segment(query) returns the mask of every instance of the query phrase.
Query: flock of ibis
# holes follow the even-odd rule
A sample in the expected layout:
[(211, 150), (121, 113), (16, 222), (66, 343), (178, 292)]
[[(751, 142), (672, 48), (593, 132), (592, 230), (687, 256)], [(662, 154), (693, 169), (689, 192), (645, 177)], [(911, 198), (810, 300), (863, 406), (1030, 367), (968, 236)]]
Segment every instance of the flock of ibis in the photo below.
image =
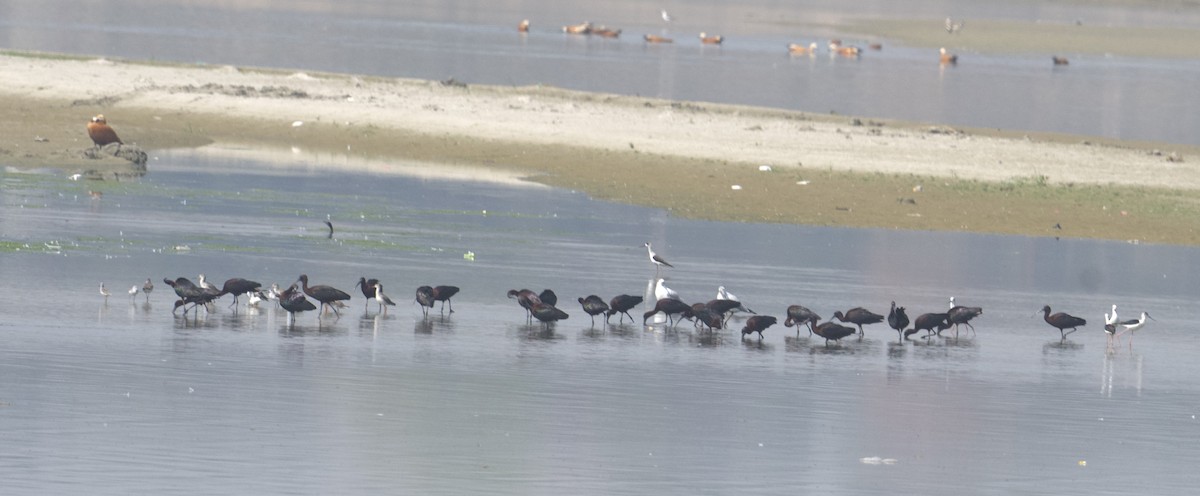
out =
[[(923, 330), (922, 338), (933, 337), (952, 327), (957, 338), (960, 325), (975, 333), (971, 321), (983, 314), (983, 308), (957, 305), (954, 297), (950, 297), (948, 310), (941, 312), (924, 313), (910, 320), (905, 307), (892, 303), (886, 316), (859, 307), (834, 312), (828, 322), (810, 308), (797, 304), (788, 307), (783, 325), (788, 328), (795, 327), (798, 336), (802, 329), (825, 340), (826, 345), (854, 335), (865, 336), (863, 326), (886, 322), (902, 341)], [(184, 277), (163, 280), (176, 293), (173, 314), (182, 308), (184, 318), (190, 310), (196, 316), (201, 305), (210, 310), (214, 301), (227, 294), (233, 295), (233, 307), (237, 307), (241, 295), (248, 295), (250, 307), (265, 301), (274, 301), (289, 314), (292, 323), (297, 313), (319, 309), (322, 315), (332, 311), (337, 317), (351, 295), (329, 285), (310, 285), (307, 274), (301, 274), (294, 283), (282, 290), (276, 283), (264, 292), (260, 283), (240, 278), (227, 279), (219, 289), (200, 273), (197, 284)], [(705, 329), (710, 332), (726, 328), (735, 313), (750, 314), (741, 330), (742, 336), (756, 334), (762, 340), (763, 332), (778, 322), (777, 317), (757, 314), (723, 286), (719, 286), (715, 299), (703, 303), (687, 304), (681, 300), (679, 293), (666, 286), (661, 274), (662, 268), (675, 268), (646, 243), (647, 256), (655, 271), (653, 282), (654, 307), (643, 313), (643, 325), (650, 325), (650, 319), (661, 313), (666, 320), (668, 329), (673, 329), (683, 320), (690, 320), (696, 329)], [(527, 323), (537, 320), (547, 326), (569, 317), (568, 313), (558, 307), (558, 296), (548, 288), (539, 293), (528, 289), (511, 289), (506, 294), (525, 310)], [(616, 314), (620, 324), (628, 317), (631, 323), (637, 320), (628, 312), (644, 302), (644, 296), (620, 294), (607, 301), (596, 295), (577, 298), (578, 303), (594, 325), (596, 316), (603, 315), (606, 323)], [(451, 298), (459, 292), (458, 286), (418, 286), (413, 300), (420, 305), (424, 317), (428, 318), (429, 310), (440, 302), (442, 315), (454, 312)], [(1113, 305), (1110, 313), (1105, 314), (1105, 330), (1110, 348), (1128, 332), (1131, 350), (1134, 333), (1143, 328), (1152, 317), (1143, 311), (1138, 319), (1121, 320), (1117, 313), (1117, 305)], [(383, 285), (378, 279), (361, 277), (355, 285), (366, 299), (367, 309), (374, 300), (378, 313), (386, 313), (388, 307), (397, 305), (384, 291)], [(1086, 324), (1086, 320), (1063, 312), (1054, 313), (1048, 304), (1041, 309), (1043, 321), (1059, 331), (1062, 339)], [(148, 278), (143, 285), (131, 287), (128, 293), (132, 301), (140, 291), (148, 299), (155, 286)], [(100, 293), (106, 300), (112, 295), (101, 282)]]

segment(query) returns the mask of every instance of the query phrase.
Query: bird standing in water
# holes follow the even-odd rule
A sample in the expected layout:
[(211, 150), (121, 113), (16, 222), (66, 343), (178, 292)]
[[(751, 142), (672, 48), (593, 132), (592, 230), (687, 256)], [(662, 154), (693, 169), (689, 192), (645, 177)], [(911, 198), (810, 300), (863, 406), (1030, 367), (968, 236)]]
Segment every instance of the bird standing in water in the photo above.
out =
[(142, 287), (142, 291), (145, 296), (146, 302), (148, 302), (148, 298), (150, 294), (154, 289), (154, 285), (149, 277), (148, 277)]
[(382, 284), (377, 282), (374, 285), (375, 292), (374, 297), (375, 301), (379, 304), (380, 311), (385, 314), (387, 313), (387, 306), (393, 306), (397, 305), (384, 294)]
[(658, 277), (660, 273), (661, 267), (666, 266), (666, 267), (675, 268), (671, 264), (666, 261), (653, 250), (650, 241), (643, 244), (647, 250), (649, 259), (656, 268), (656, 277)]

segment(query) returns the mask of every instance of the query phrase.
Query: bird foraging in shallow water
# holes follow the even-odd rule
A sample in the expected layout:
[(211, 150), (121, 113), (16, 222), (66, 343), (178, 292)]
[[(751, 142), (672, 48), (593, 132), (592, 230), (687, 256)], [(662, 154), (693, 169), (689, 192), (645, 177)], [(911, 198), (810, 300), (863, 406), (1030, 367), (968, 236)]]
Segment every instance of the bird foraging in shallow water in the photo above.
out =
[(112, 295), (111, 294), (106, 288), (104, 283), (102, 282), (100, 283), (99, 294), (102, 295), (105, 299), (105, 303), (107, 303), (108, 299), (108, 297)]
[(674, 327), (677, 321), (673, 315), (680, 314), (680, 320), (692, 317), (692, 310), (691, 306), (677, 299), (671, 298), (664, 298), (658, 300), (655, 305), (655, 308), (644, 313), (643, 325), (646, 325), (646, 321), (651, 317), (660, 312), (667, 316), (669, 323), (669, 327)]
[(567, 319), (570, 315), (550, 304), (540, 302), (535, 304), (530, 308), (530, 312), (533, 317), (542, 322), (547, 326), (559, 320)]
[(586, 297), (579, 297), (578, 301), (581, 305), (583, 310), (591, 317), (593, 327), (595, 316), (609, 311), (609, 305), (602, 300), (598, 295), (590, 295)]
[(133, 285), (128, 292), (131, 302), (132, 303), (139, 291), (139, 289), (137, 285)]
[(337, 302), (350, 299), (350, 295), (342, 291), (327, 285), (318, 285), (310, 287), (308, 284), (308, 276), (305, 274), (301, 274), (298, 280), (302, 285), (303, 292), (308, 296), (320, 302), (322, 310), (327, 306), (333, 309), (335, 315), (340, 317), (340, 313), (334, 303)]
[(895, 302), (892, 301), (890, 310), (887, 319), (889, 326), (898, 332), (898, 338), (902, 339), (904, 329), (909, 323), (909, 319), (906, 314), (905, 307), (897, 307)]
[(386, 306), (395, 306), (396, 304), (388, 297), (384, 293), (382, 284), (378, 282), (374, 284), (375, 295), (374, 293), (374, 300), (378, 303), (380, 311), (386, 315), (387, 310)]
[(811, 310), (801, 305), (790, 305), (786, 311), (787, 316), (783, 326), (788, 327), (797, 326), (797, 337), (799, 337), (800, 325), (807, 325), (811, 337), (813, 328), (821, 318)]
[(830, 340), (839, 341), (843, 338), (847, 337), (856, 333), (855, 329), (847, 326), (843, 326), (832, 321), (830, 321), (818, 325), (813, 328), (813, 333), (825, 339), (827, 346)]
[(631, 318), (631, 322), (635, 322), (633, 318), (627, 311), (635, 307), (645, 299), (641, 296), (634, 296), (625, 294), (621, 294), (612, 298), (609, 303), (609, 309), (605, 315), (606, 324), (612, 314), (622, 314), (619, 318), (619, 324), (623, 322), (623, 318), (627, 316)]
[(940, 63), (944, 65), (948, 64), (951, 65), (955, 65), (958, 58), (956, 54), (952, 54), (947, 51), (945, 47), (941, 47), (940, 50)]
[(148, 277), (142, 287), (142, 291), (145, 296), (147, 302), (148, 302), (148, 298), (150, 294), (154, 289), (154, 285), (149, 277)]
[(1129, 347), (1132, 351), (1132, 342), (1134, 333), (1144, 327), (1146, 324), (1147, 319), (1154, 320), (1147, 312), (1142, 312), (1139, 319), (1135, 320), (1127, 320), (1118, 324), (1124, 328), (1119, 334), (1130, 333), (1129, 342)]
[(954, 325), (955, 329), (955, 336), (957, 337), (959, 325), (967, 325), (974, 336), (975, 331), (970, 321), (982, 314), (982, 307), (969, 307), (956, 305), (954, 297), (950, 297), (949, 303), (950, 307), (947, 313), (947, 319), (950, 324)]
[(355, 285), (362, 293), (367, 300), (364, 305), (364, 312), (369, 306), (370, 301), (374, 299), (376, 294), (375, 285), (379, 283), (380, 281), (374, 278), (368, 279), (364, 276), (360, 276), (360, 280)]
[(107, 124), (105, 116), (100, 114), (93, 117), (87, 125), (88, 134), (94, 143), (96, 147), (102, 147), (111, 143), (123, 144), (123, 143), (112, 128)]
[(844, 322), (852, 323), (858, 326), (859, 334), (864, 335), (862, 327), (864, 325), (872, 324), (882, 322), (885, 318), (881, 315), (875, 314), (861, 307), (857, 307), (847, 310), (844, 314), (839, 311), (834, 313), (834, 318)]
[[(1051, 314), (1051, 307), (1047, 305), (1042, 308), (1044, 321), (1061, 331), (1061, 337), (1065, 340), (1066, 335), (1076, 331), (1078, 327), (1086, 325), (1086, 320), (1081, 318), (1070, 315), (1062, 312)], [(1073, 329), (1069, 332), (1064, 331), (1068, 328)]]
[(664, 284), (664, 280), (660, 278), (656, 280), (656, 284), (654, 292), (655, 294), (656, 300), (671, 299), (679, 300), (680, 298), (678, 293)]
[(741, 332), (743, 337), (749, 334), (757, 332), (760, 340), (763, 338), (762, 332), (768, 328), (774, 325), (777, 321), (776, 317), (770, 316), (758, 315), (748, 318)]
[(948, 314), (944, 313), (927, 313), (918, 316), (913, 322), (913, 329), (904, 332), (906, 337), (920, 330), (927, 331), (926, 337), (938, 334), (942, 331), (949, 328), (951, 325), (948, 320)]
[(671, 264), (666, 261), (653, 250), (650, 241), (643, 244), (647, 250), (649, 259), (656, 268), (656, 277), (658, 276), (659, 272), (663, 266), (674, 268)]

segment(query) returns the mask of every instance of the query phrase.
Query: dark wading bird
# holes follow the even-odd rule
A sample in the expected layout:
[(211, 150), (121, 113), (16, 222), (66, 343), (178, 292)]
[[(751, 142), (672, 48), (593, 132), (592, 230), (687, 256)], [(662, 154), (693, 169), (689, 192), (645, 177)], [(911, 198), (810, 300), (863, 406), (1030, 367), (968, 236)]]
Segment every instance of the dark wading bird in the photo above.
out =
[(552, 306), (557, 305), (558, 299), (556, 294), (553, 290), (549, 289), (544, 289), (538, 296), (539, 300), (543, 303), (548, 304)]
[(643, 301), (643, 296), (634, 296), (625, 294), (621, 294), (612, 298), (609, 303), (609, 309), (605, 315), (606, 324), (612, 314), (622, 314), (619, 320), (619, 324), (623, 322), (623, 318), (627, 316), (631, 318), (631, 322), (635, 321), (633, 317), (627, 312), (631, 309), (635, 307)]
[(815, 326), (813, 329), (814, 334), (825, 339), (827, 347), (830, 340), (837, 341), (846, 337), (856, 334), (856, 329), (847, 326), (843, 326), (832, 321), (830, 321)]
[(714, 329), (722, 329), (724, 326), (724, 318), (723, 314), (713, 309), (709, 304), (701, 303), (692, 304), (692, 313), (695, 320), (695, 325), (697, 328), (701, 325), (706, 326), (710, 331)]
[(757, 315), (747, 319), (746, 323), (741, 332), (743, 337), (749, 334), (757, 332), (760, 340), (763, 338), (762, 332), (776, 323), (777, 321), (776, 317)]
[(527, 322), (531, 322), (533, 317), (532, 314), (532, 308), (535, 304), (542, 303), (538, 295), (529, 289), (523, 289), (519, 290), (513, 289), (507, 292), (507, 296), (511, 299), (516, 299), (518, 304), (527, 312)]
[(296, 313), (306, 311), (316, 310), (317, 308), (313, 303), (307, 300), (304, 293), (297, 289), (296, 285), (293, 284), (279, 294), (279, 304), (283, 309), (289, 313), (289, 319), (294, 323)]
[[(1042, 308), (1044, 321), (1061, 331), (1061, 337), (1065, 340), (1066, 335), (1076, 331), (1078, 327), (1086, 325), (1086, 320), (1081, 318), (1070, 315), (1062, 312), (1051, 314), (1051, 307), (1047, 305)], [(1071, 332), (1064, 332), (1070, 327)]]
[(320, 302), (322, 311), (327, 306), (333, 310), (335, 314), (340, 317), (340, 313), (334, 303), (336, 302), (350, 299), (350, 295), (338, 289), (325, 285), (318, 285), (310, 287), (308, 284), (308, 276), (305, 274), (301, 274), (298, 280), (302, 285), (303, 292), (308, 296)]
[(531, 316), (544, 323), (547, 328), (553, 323), (559, 320), (563, 320), (569, 318), (568, 314), (552, 305), (542, 302), (533, 305), (530, 309)]
[(784, 323), (784, 327), (797, 327), (797, 336), (799, 338), (800, 326), (806, 324), (811, 336), (813, 328), (820, 317), (811, 310), (801, 305), (792, 305), (787, 308), (786, 313), (787, 317)]
[(386, 314), (386, 306), (395, 306), (396, 304), (388, 297), (383, 293), (383, 285), (379, 282), (374, 284), (375, 291), (374, 300), (378, 303), (380, 311)]
[(971, 331), (974, 336), (975, 330), (969, 321), (982, 314), (982, 307), (973, 307), (957, 306), (955, 303), (955, 297), (950, 297), (950, 308), (947, 313), (948, 317), (948, 322), (955, 327), (955, 336), (957, 337), (959, 324), (966, 325)]
[(188, 310), (185, 305), (191, 304), (194, 310), (199, 304), (204, 304), (207, 310), (210, 302), (221, 295), (220, 291), (214, 289), (204, 288), (196, 285), (184, 277), (180, 277), (173, 281), (164, 277), (164, 283), (173, 288), (175, 292), (180, 299), (175, 302), (173, 310), (173, 315), (179, 307), (184, 307), (184, 314), (186, 317)]
[(236, 313), (240, 295), (256, 291), (261, 287), (260, 283), (240, 278), (232, 278), (225, 281), (219, 296), (226, 294), (232, 294), (234, 298), (232, 305)]
[(593, 327), (595, 316), (609, 311), (609, 305), (602, 300), (598, 295), (590, 295), (585, 298), (583, 297), (578, 298), (578, 302), (581, 304), (582, 308), (591, 318)]
[(861, 307), (855, 307), (843, 313), (839, 311), (834, 313), (834, 317), (843, 322), (855, 324), (858, 328), (858, 332), (860, 336), (864, 334), (862, 327), (864, 325), (879, 323), (885, 320), (883, 316), (869, 311)]
[(667, 298), (656, 301), (654, 309), (644, 313), (643, 325), (646, 325), (646, 321), (651, 317), (660, 312), (666, 315), (669, 321), (669, 327), (674, 328), (676, 321), (673, 315), (680, 314), (680, 320), (692, 317), (692, 306), (675, 299)]
[(889, 326), (898, 332), (898, 339), (902, 339), (904, 329), (910, 322), (908, 317), (905, 311), (905, 307), (897, 307), (894, 301), (892, 301), (890, 310), (887, 319)]
[(364, 277), (360, 277), (360, 279), (355, 286), (359, 288), (364, 296), (367, 300), (364, 304), (364, 311), (366, 311), (369, 306), (369, 302), (375, 298), (375, 292), (374, 285), (380, 282), (379, 280), (374, 278), (368, 279)]
[(149, 295), (154, 289), (154, 285), (148, 277), (142, 287), (142, 291), (145, 296), (146, 302), (148, 302)]
[(446, 305), (449, 304), (449, 312), (454, 314), (453, 306), (450, 299), (460, 291), (460, 288), (456, 286), (442, 285), (431, 288), (433, 301), (441, 302), (440, 312), (444, 315)]
[(428, 318), (428, 310), (434, 306), (433, 289), (431, 286), (421, 286), (416, 289), (415, 296), (415, 302), (419, 304), (421, 307), (424, 317)]
[(948, 321), (948, 314), (944, 313), (927, 313), (918, 316), (913, 322), (913, 329), (903, 332), (906, 337), (921, 330), (927, 331), (925, 338), (939, 333), (943, 330), (948, 329), (951, 325)]

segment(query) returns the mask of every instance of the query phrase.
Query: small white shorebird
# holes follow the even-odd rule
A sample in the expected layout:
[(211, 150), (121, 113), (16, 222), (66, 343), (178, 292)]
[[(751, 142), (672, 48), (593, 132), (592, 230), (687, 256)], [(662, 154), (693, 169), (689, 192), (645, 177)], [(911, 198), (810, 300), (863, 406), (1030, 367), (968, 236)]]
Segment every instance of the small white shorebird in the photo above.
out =
[(666, 298), (680, 300), (679, 294), (672, 289), (664, 285), (664, 280), (659, 277), (656, 281), (654, 293), (657, 301)]
[(1125, 328), (1116, 335), (1118, 336), (1127, 332), (1130, 333), (1129, 346), (1130, 350), (1132, 350), (1132, 345), (1134, 333), (1145, 326), (1147, 319), (1154, 320), (1147, 312), (1142, 312), (1139, 319), (1135, 320), (1128, 320), (1118, 323)]
[(258, 309), (260, 303), (266, 299), (261, 291), (253, 291), (249, 293), (247, 305), (248, 308)]
[(218, 288), (214, 285), (206, 280), (205, 274), (199, 274), (198, 277), (199, 284), (197, 285), (203, 289), (220, 290), (220, 288)]
[(1111, 349), (1114, 338), (1118, 338), (1118, 345), (1119, 343), (1119, 339), (1116, 326), (1119, 322), (1119, 318), (1117, 312), (1117, 304), (1112, 304), (1111, 313), (1104, 313), (1104, 330), (1106, 334), (1108, 342), (1108, 345)]
[(643, 244), (647, 250), (649, 259), (656, 268), (656, 277), (658, 277), (661, 267), (664, 266), (674, 268), (671, 264), (667, 262), (660, 256), (653, 251), (650, 241)]
[(131, 300), (131, 304), (135, 299), (136, 297), (139, 292), (139, 288), (137, 285), (133, 285), (128, 292), (129, 295)]
[(727, 291), (724, 286), (719, 286), (716, 299), (721, 300), (739, 301), (740, 307), (734, 309), (735, 312), (740, 311), (751, 313), (755, 313), (748, 307), (741, 303), (737, 296)]
[(661, 13), (661, 17), (663, 21), (669, 23), (673, 21), (673, 19), (668, 12), (664, 9), (662, 9), (660, 13)]
[(383, 287), (381, 283), (377, 283), (374, 285), (375, 289), (375, 296), (374, 298), (379, 305), (380, 311), (386, 314), (387, 310), (386, 306), (395, 306), (396, 304), (388, 297), (383, 293)]
[(104, 283), (102, 282), (100, 283), (99, 294), (102, 295), (105, 299), (105, 303), (107, 303), (108, 299), (108, 297), (112, 295), (111, 294), (106, 288)]

